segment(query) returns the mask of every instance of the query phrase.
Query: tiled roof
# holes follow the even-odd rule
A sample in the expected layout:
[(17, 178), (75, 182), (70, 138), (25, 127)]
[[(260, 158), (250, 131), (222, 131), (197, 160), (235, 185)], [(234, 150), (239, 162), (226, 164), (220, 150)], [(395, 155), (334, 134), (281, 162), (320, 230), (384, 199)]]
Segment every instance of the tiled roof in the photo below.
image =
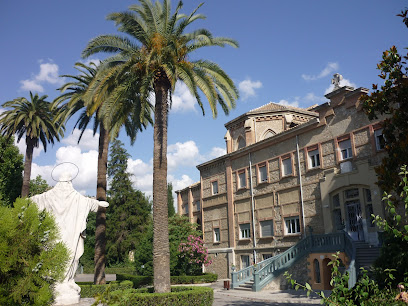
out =
[(264, 105), (249, 111), (247, 114), (262, 112), (265, 112), (279, 110), (300, 110), (305, 111), (305, 109), (296, 107), (283, 105), (271, 102), (269, 103)]

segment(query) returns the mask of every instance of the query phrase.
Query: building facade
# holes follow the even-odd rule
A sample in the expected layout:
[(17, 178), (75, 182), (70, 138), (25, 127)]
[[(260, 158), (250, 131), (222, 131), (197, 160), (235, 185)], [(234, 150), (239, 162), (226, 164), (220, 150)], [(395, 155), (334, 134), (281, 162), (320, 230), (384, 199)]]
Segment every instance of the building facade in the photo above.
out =
[[(381, 192), (376, 184), (375, 166), (379, 164), (385, 153), (380, 119), (375, 122), (369, 121), (361, 108), (359, 97), (369, 91), (364, 88), (355, 89), (347, 86), (335, 90), (327, 95), (328, 102), (305, 109), (270, 103), (250, 111), (225, 124), (227, 131), (225, 138), (227, 154), (199, 165), (200, 181), (177, 192), (179, 214), (188, 216), (190, 221), (198, 223), (202, 230), (205, 243), (212, 255), (213, 263), (207, 270), (218, 274), (220, 278), (228, 278), (232, 267), (238, 270), (273, 256), (293, 245), (309, 233), (319, 234), (346, 231), (355, 241), (364, 241), (371, 245), (378, 245), (378, 229), (372, 225), (371, 214), (384, 216)], [(327, 257), (319, 256), (322, 261)]]

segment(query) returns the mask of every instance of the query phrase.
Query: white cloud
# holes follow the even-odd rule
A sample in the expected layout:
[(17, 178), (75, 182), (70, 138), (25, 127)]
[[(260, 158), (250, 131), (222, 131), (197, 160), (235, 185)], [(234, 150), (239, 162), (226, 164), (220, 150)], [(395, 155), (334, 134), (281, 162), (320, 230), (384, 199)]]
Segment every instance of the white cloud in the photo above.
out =
[(36, 80), (23, 80), (19, 82), (22, 84), (20, 88), (23, 90), (25, 90), (35, 92), (44, 92), (44, 90), (43, 86), (39, 84)]
[(169, 171), (172, 171), (178, 167), (183, 166), (192, 166), (190, 167), (196, 166), (201, 159), (198, 148), (194, 141), (186, 141), (188, 142), (181, 143), (177, 142), (176, 144), (170, 145), (168, 147), (168, 151), (167, 155)]
[[(347, 79), (343, 78), (340, 82), (339, 85), (340, 87), (349, 86), (356, 88), (357, 87), (354, 83)], [(333, 91), (334, 89), (334, 84), (331, 84), (325, 91), (325, 95)]]
[(338, 63), (334, 62), (329, 62), (323, 70), (317, 75), (310, 75), (302, 74), (302, 78), (305, 80), (310, 81), (319, 79), (325, 77), (339, 69), (339, 67)]
[(31, 179), (34, 179), (37, 175), (41, 175), (46, 180), (49, 185), (53, 186), (57, 183), (53, 179), (57, 180), (62, 171), (67, 170), (74, 176), (77, 172), (75, 165), (66, 164), (59, 166), (53, 171), (55, 166), (65, 162), (74, 163), (79, 169), (78, 176), (73, 181), (74, 188), (83, 194), (87, 194), (86, 190), (92, 190), (90, 194), (95, 194), (96, 188), (97, 170), (97, 164), (98, 152), (94, 150), (87, 152), (82, 152), (79, 147), (68, 146), (66, 147), (60, 147), (56, 153), (56, 164), (41, 166), (33, 162), (32, 166)]
[(304, 98), (305, 101), (310, 102), (314, 102), (314, 103), (318, 102), (322, 102), (326, 101), (326, 98), (324, 97), (317, 96), (313, 93), (308, 93)]
[(64, 82), (64, 78), (59, 78), (59, 68), (57, 64), (51, 62), (42, 63), (40, 60), (40, 70), (38, 74), (33, 76), (29, 79), (20, 81), (22, 90), (26, 90), (40, 92), (44, 92), (44, 88), (43, 85), (48, 83), (49, 84), (62, 85)]
[(74, 187), (78, 190), (87, 190), (91, 189), (96, 190), (97, 166), (98, 152), (95, 150), (91, 150), (88, 152), (82, 152), (79, 146), (68, 146), (66, 147), (61, 147), (57, 150), (56, 155), (56, 163), (59, 164), (65, 162), (70, 162), (75, 164), (79, 169), (79, 174), (73, 182)]
[(178, 82), (177, 81), (175, 91), (172, 97), (172, 110), (176, 112), (178, 111), (183, 112), (189, 111), (191, 110), (196, 111), (195, 108), (196, 100), (191, 94), (188, 88), (184, 83)]
[(96, 133), (94, 137), (92, 129), (86, 129), (82, 136), (81, 140), (78, 145), (78, 140), (81, 132), (79, 129), (75, 128), (73, 132), (67, 137), (62, 140), (61, 142), (67, 145), (74, 146), (79, 146), (81, 150), (85, 151), (94, 150), (98, 150), (99, 140), (99, 133)]
[(213, 147), (211, 151), (208, 156), (208, 159), (212, 159), (222, 156), (226, 154), (226, 149), (224, 148), (217, 147)]
[(258, 81), (254, 81), (254, 82), (249, 79), (248, 79), (239, 83), (238, 87), (240, 92), (242, 95), (242, 100), (245, 100), (249, 98), (250, 97), (256, 96), (255, 89), (258, 89), (262, 87), (262, 82)]
[(97, 67), (100, 63), (102, 61), (98, 58), (92, 58), (92, 57), (85, 60), (79, 60), (79, 62), (80, 62), (86, 65), (86, 66), (90, 66), (91, 63), (94, 63)]
[[(19, 140), (21, 141), (17, 142), (17, 138), (15, 135), (14, 139), (14, 143), (18, 148), (20, 153), (24, 156), (25, 156), (26, 150), (26, 146), (25, 135)], [(44, 151), (44, 148), (41, 142), (40, 142), (38, 148), (34, 148), (33, 155), (33, 159), (34, 159), (39, 156), (42, 151)], [(49, 145), (51, 145), (50, 143)]]
[(290, 101), (282, 99), (278, 102), (272, 102), (275, 103), (285, 106), (298, 107), (299, 107), (299, 103), (298, 99), (294, 99), (296, 100), (290, 102)]

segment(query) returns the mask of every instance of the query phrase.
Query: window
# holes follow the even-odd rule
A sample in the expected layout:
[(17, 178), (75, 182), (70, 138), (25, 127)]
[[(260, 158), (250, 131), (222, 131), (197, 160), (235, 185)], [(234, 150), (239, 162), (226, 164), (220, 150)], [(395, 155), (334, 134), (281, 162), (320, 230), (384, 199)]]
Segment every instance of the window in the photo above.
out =
[(246, 146), (246, 142), (244, 138), (241, 136), (239, 136), (237, 143), (237, 150), (244, 148)]
[(272, 130), (268, 129), (264, 134), (264, 135), (262, 139), (266, 139), (271, 137), (275, 135), (276, 133)]
[(200, 200), (197, 200), (195, 203), (195, 211), (200, 211)]
[(269, 237), (273, 236), (273, 220), (268, 220), (264, 221), (261, 221), (260, 223), (261, 233), (261, 237)]
[(355, 198), (359, 196), (359, 189), (357, 188), (352, 188), (354, 189), (349, 189), (344, 191), (344, 195), (346, 199), (350, 199)]
[(266, 182), (268, 181), (267, 170), (266, 164), (264, 164), (258, 167), (259, 183)]
[(311, 169), (315, 168), (320, 167), (320, 154), (318, 149), (316, 149), (308, 151), (308, 163), (309, 169)]
[(320, 265), (318, 260), (316, 259), (314, 259), (314, 265), (315, 281), (317, 283), (321, 283), (320, 272)]
[(364, 189), (365, 200), (366, 206), (366, 214), (367, 222), (369, 227), (375, 227), (375, 224), (373, 223), (374, 219), (372, 215), (373, 215), (374, 212), (373, 211), (372, 198), (370, 189)]
[(345, 139), (347, 140), (340, 141), (339, 140), (338, 145), (340, 152), (340, 160), (344, 160), (348, 159), (352, 157), (351, 140), (349, 139)]
[(218, 181), (213, 181), (211, 184), (212, 190), (212, 194), (214, 195), (218, 194)]
[(250, 225), (249, 223), (247, 224), (241, 224), (240, 227), (240, 239), (249, 239), (250, 237)]
[(286, 234), (295, 234), (300, 233), (300, 221), (298, 216), (295, 217), (285, 218), (285, 230)]
[(244, 269), (250, 266), (250, 259), (249, 255), (241, 255), (241, 268)]
[(264, 260), (265, 260), (269, 258), (273, 257), (271, 253), (266, 253), (268, 254), (262, 254), (263, 261)]
[(282, 159), (282, 176), (287, 176), (292, 174), (292, 159), (290, 155), (288, 158)]
[(335, 194), (337, 195), (334, 195), (332, 199), (333, 201), (333, 207), (336, 208), (340, 208), (340, 201), (339, 194)]
[(189, 213), (188, 204), (185, 204), (184, 207), (184, 213), (187, 214)]
[(245, 171), (240, 171), (238, 174), (238, 188), (246, 188), (246, 175)]
[(376, 147), (377, 152), (378, 151), (383, 150), (385, 147), (385, 139), (383, 135), (383, 129), (378, 129), (374, 131), (374, 135)]
[(214, 242), (220, 242), (220, 229), (218, 228), (214, 228)]
[(343, 230), (344, 228), (344, 223), (342, 218), (341, 209), (339, 208), (333, 210), (334, 228), (337, 230)]

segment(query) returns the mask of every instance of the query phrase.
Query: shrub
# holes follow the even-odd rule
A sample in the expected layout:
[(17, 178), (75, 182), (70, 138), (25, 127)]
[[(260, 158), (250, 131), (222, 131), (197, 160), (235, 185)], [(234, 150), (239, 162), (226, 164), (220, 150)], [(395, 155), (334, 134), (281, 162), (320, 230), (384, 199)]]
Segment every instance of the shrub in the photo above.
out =
[(58, 229), (52, 216), (44, 211), (39, 211), (36, 205), (26, 199), (17, 199), (14, 204), (14, 208), (0, 207), (0, 305), (21, 304), (46, 305), (52, 302), (53, 297), (52, 286), (56, 281), (63, 279), (65, 268), (69, 255), (68, 250), (62, 242), (57, 242), (58, 234)]
[(204, 244), (203, 240), (199, 236), (189, 235), (186, 242), (181, 242), (178, 249), (179, 253), (179, 261), (178, 265), (180, 269), (184, 274), (189, 275), (197, 275), (201, 274), (202, 269), (202, 265), (209, 266), (212, 262), (208, 256), (208, 251)]
[(171, 276), (171, 284), (191, 284), (208, 283), (217, 281), (218, 276), (219, 275), (210, 273), (206, 273), (206, 274), (190, 276), (190, 275), (175, 276)]
[(78, 283), (81, 289), (81, 293), (80, 293), (82, 298), (94, 297), (99, 294), (103, 294), (104, 292), (108, 290), (112, 291), (117, 290), (131, 289), (133, 284), (132, 281), (126, 280), (119, 283), (120, 282), (111, 282), (107, 284), (101, 285), (97, 285), (85, 283)]
[[(202, 275), (192, 276), (171, 276), (171, 284), (193, 284), (204, 283), (215, 282), (219, 276), (217, 274), (207, 273)], [(153, 284), (153, 276), (139, 276), (128, 274), (117, 274), (116, 277), (118, 281), (123, 280), (129, 280), (133, 282), (133, 288), (139, 288), (144, 286), (148, 286)]]
[(133, 288), (138, 288), (149, 285), (152, 285), (153, 281), (153, 277), (151, 276), (143, 276), (128, 274), (118, 274), (117, 273), (116, 278), (118, 281), (124, 280), (128, 280), (132, 282), (133, 284)]
[(207, 306), (213, 305), (213, 289), (208, 287), (183, 287), (179, 286), (177, 287), (172, 287), (170, 293), (153, 293), (153, 288), (130, 289), (124, 290), (118, 290), (111, 292), (107, 292), (103, 295), (97, 297), (96, 302), (105, 303), (114, 306), (134, 305), (143, 306), (153, 305), (158, 306), (165, 305), (196, 306), (194, 305)]

